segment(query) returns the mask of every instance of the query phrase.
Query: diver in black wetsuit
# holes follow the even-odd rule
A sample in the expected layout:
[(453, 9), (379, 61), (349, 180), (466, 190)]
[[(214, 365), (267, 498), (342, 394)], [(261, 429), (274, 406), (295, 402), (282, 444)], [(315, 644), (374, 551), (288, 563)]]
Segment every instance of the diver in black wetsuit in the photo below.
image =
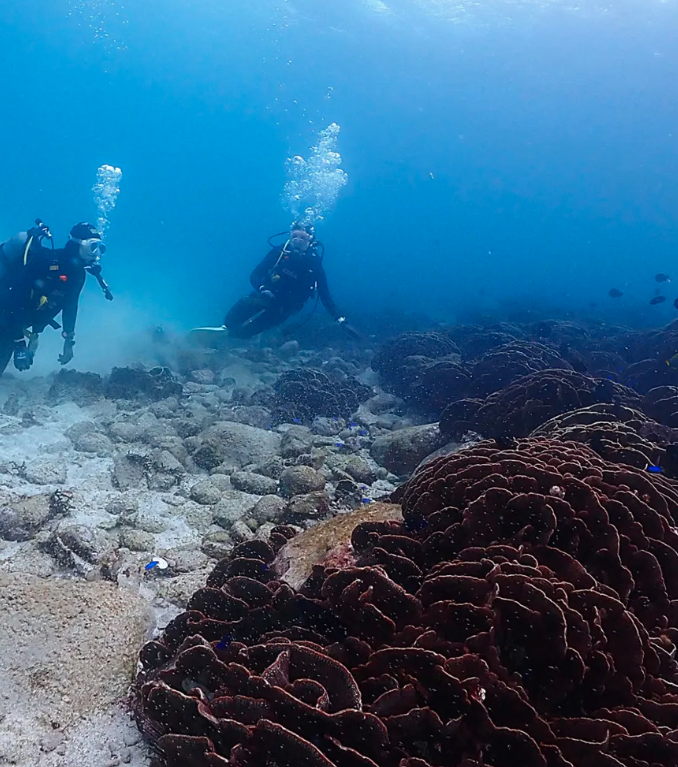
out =
[(60, 249), (44, 247), (41, 242), (46, 238), (51, 242), (52, 236), (47, 227), (38, 220), (35, 228), (15, 236), (0, 246), (0, 375), (4, 372), (12, 356), (16, 370), (25, 371), (31, 367), (37, 347), (39, 334), (48, 326), (60, 329), (55, 317), (62, 315), (64, 347), (58, 361), (64, 365), (72, 360), (79, 297), (85, 282), (87, 272), (95, 275), (108, 300), (113, 298), (101, 275), (101, 268), (97, 262), (106, 249), (100, 234), (93, 225), (83, 222), (75, 225), (65, 246)]
[(322, 246), (315, 239), (312, 227), (293, 225), (289, 239), (283, 246), (274, 247), (251, 274), (250, 279), (254, 292), (240, 299), (230, 310), (226, 316), (224, 326), (230, 337), (242, 339), (250, 338), (283, 323), (294, 314), (300, 311), (315, 292), (331, 316), (350, 335), (355, 338), (359, 337), (355, 330), (347, 325), (345, 317), (341, 315), (330, 294), (326, 275), (322, 263)]

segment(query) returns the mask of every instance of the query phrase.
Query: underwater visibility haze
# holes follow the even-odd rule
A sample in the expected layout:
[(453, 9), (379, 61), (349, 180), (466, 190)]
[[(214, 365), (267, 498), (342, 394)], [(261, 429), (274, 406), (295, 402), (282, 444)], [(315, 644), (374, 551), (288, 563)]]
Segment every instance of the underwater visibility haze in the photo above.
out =
[[(491, 313), (506, 299), (581, 311), (594, 301), (598, 312), (621, 319), (630, 313), (645, 323), (672, 319), (671, 301), (651, 313), (645, 305), (653, 273), (670, 270), (676, 244), (676, 50), (672, 42), (678, 19), (677, 3), (652, 0), (561, 2), (310, 2), (118, 2), (104, 0), (13, 3), (4, 6), (1, 40), (3, 102), (11, 115), (0, 128), (4, 178), (0, 208), (4, 237), (26, 226), (39, 214), (60, 234), (76, 220), (93, 217), (92, 176), (103, 163), (122, 168), (126, 178), (110, 230), (106, 270), (121, 299), (117, 307), (87, 301), (89, 323), (103, 311), (118, 336), (156, 319), (182, 328), (217, 320), (245, 287), (251, 264), (266, 253), (266, 237), (291, 223), (280, 202), (288, 158), (307, 154), (322, 129), (335, 122), (342, 128), (338, 147), (349, 182), (318, 233), (328, 249), (325, 264), (338, 301), (352, 314), (367, 306), (429, 313), (446, 320), (469, 308)], [(605, 299), (613, 286), (625, 291), (623, 308)]]

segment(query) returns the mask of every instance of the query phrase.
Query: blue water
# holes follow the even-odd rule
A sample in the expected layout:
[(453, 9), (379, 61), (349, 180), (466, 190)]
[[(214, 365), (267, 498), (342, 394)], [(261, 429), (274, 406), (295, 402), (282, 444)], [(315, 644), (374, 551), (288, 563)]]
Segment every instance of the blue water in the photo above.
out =
[[(124, 172), (117, 208), (111, 213), (105, 271), (118, 299), (106, 304), (92, 281), (83, 300), (79, 326), (80, 352), (101, 358), (101, 338), (113, 341), (104, 355), (109, 360), (157, 321), (182, 329), (198, 324), (220, 324), (229, 305), (248, 288), (248, 272), (267, 251), (266, 237), (291, 223), (281, 203), (287, 157), (307, 154), (321, 130), (334, 121), (342, 127), (338, 147), (349, 182), (318, 232), (327, 249), (325, 264), (335, 299), (350, 317), (376, 310), (424, 312), (444, 321), (505, 311), (508, 304), (637, 324), (662, 324), (676, 317), (678, 234), (678, 1), (596, 0), (538, 2), (425, 0), (200, 0), (137, 0), (125, 4), (112, 0), (4, 0), (0, 14), (0, 240), (42, 216), (61, 242), (74, 221), (96, 217), (91, 190), (98, 166), (108, 162)], [(676, 273), (664, 305), (650, 308), (655, 272)], [(625, 292), (616, 302), (606, 295), (612, 286)]]

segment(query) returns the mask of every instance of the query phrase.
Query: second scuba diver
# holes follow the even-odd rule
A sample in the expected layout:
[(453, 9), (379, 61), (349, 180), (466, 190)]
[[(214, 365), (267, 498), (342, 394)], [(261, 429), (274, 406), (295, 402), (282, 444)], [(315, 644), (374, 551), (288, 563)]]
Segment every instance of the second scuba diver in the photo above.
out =
[(326, 274), (322, 264), (324, 248), (315, 238), (313, 227), (294, 224), (286, 243), (281, 246), (275, 246), (252, 272), (249, 280), (255, 292), (238, 300), (226, 316), (223, 329), (228, 331), (229, 336), (240, 339), (248, 339), (279, 325), (301, 310), (308, 300), (317, 292), (317, 297), (323, 304), (332, 318), (352, 337), (359, 338), (358, 333), (346, 323), (346, 318), (341, 315), (330, 294)]
[[(85, 222), (78, 223), (71, 230), (69, 239), (63, 248), (55, 249), (49, 228), (38, 219), (34, 228), (15, 236), (0, 246), (0, 376), (12, 358), (17, 371), (25, 371), (31, 367), (38, 344), (38, 336), (47, 326), (62, 330), (64, 345), (59, 361), (63, 366), (72, 360), (79, 298), (88, 272), (95, 276), (107, 299), (114, 298), (102, 277), (98, 260), (106, 251), (101, 235), (93, 225)], [(41, 244), (46, 238), (51, 243), (51, 249)], [(55, 321), (61, 312), (63, 328)]]

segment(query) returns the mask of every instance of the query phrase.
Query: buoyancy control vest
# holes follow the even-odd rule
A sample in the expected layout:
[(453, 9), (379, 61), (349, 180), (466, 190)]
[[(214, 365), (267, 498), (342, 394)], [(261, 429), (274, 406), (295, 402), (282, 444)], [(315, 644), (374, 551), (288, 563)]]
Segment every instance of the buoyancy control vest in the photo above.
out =
[(25, 265), (30, 250), (36, 239), (24, 231), (15, 235), (0, 245), (0, 280), (22, 263)]

